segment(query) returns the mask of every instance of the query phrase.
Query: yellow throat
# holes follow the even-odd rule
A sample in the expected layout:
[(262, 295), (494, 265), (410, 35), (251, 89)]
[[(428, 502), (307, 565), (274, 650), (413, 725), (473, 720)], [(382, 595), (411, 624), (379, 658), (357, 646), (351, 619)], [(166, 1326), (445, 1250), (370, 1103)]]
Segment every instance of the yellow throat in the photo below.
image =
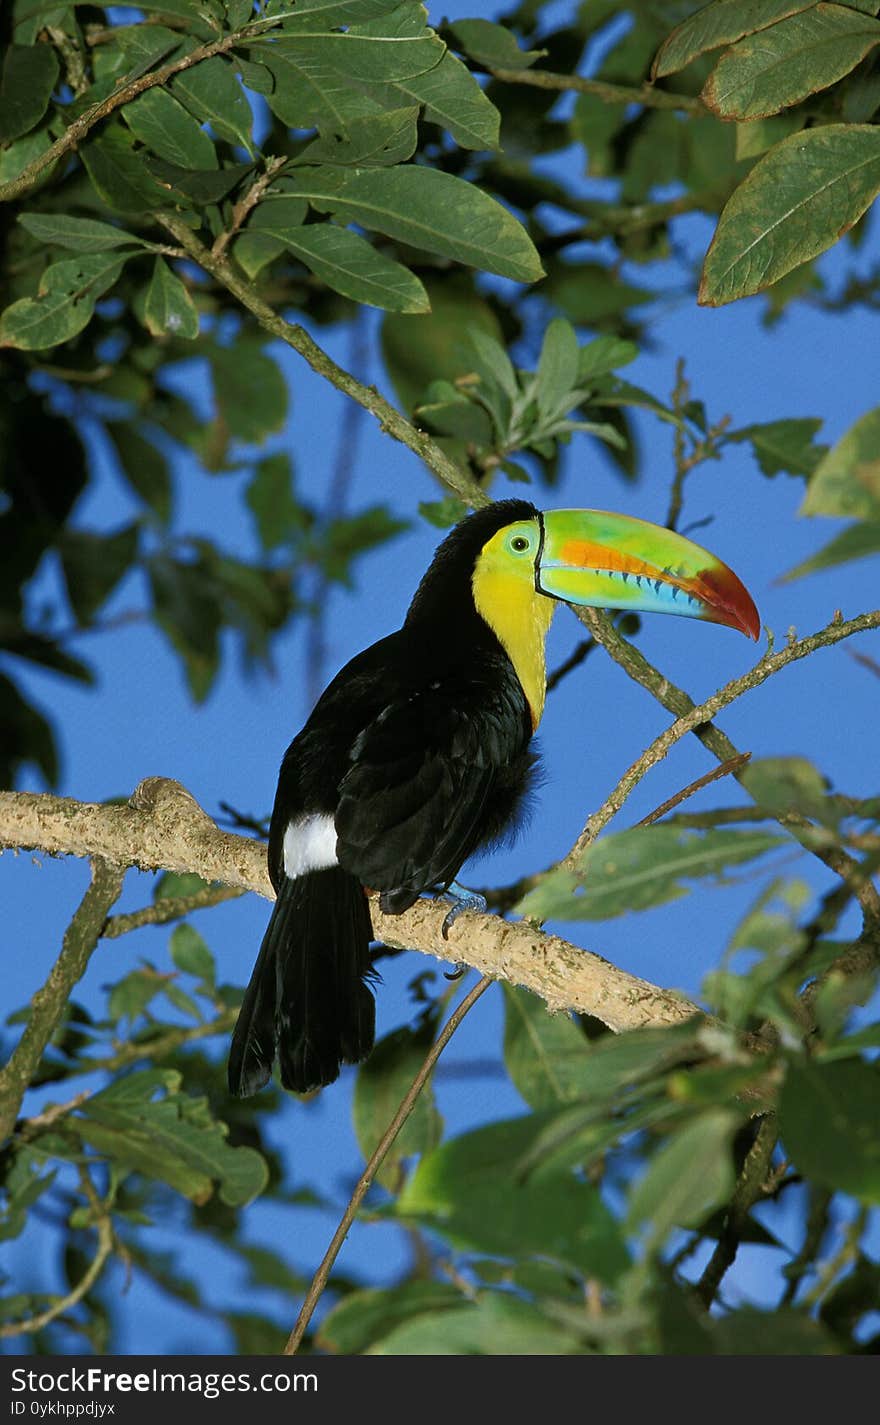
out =
[(531, 712), (533, 730), (537, 728), (543, 712), (546, 689), (545, 641), (556, 606), (555, 601), (537, 593), (534, 584), (534, 566), (531, 560), (512, 560), (505, 547), (509, 532), (502, 529), (485, 545), (476, 562), (472, 580), (473, 597), (477, 611), (499, 640), (511, 662), (522, 687)]

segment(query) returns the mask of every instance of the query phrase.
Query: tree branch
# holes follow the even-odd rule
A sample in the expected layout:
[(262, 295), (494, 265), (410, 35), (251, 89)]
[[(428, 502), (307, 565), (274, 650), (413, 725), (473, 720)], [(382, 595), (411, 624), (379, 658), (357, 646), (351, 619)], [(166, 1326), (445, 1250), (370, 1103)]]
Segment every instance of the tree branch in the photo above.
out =
[(413, 451), (446, 487), (474, 507), (485, 506), (491, 501), (479, 484), (449, 458), (431, 436), (415, 427), (373, 387), (367, 387), (333, 360), (301, 326), (289, 323), (259, 296), (252, 285), (225, 258), (217, 256), (197, 238), (183, 220), (171, 214), (159, 213), (154, 216), (176, 239), (189, 257), (219, 282), (253, 315), (264, 330), (297, 351), (316, 372), (376, 417), (382, 429)]
[(33, 997), (31, 1015), (19, 1042), (10, 1059), (0, 1073), (0, 1143), (12, 1132), (25, 1092), (32, 1080), (51, 1037), (60, 1022), (71, 991), (84, 973), (98, 940), (109, 909), (119, 896), (124, 875), (125, 857), (116, 862), (93, 856), (91, 883), (64, 936), (61, 951), (47, 981)]
[(298, 1349), (319, 1300), (326, 1286), (329, 1274), (357, 1214), (358, 1209), (384, 1159), (414, 1108), (419, 1095), (433, 1070), (442, 1051), (467, 1013), (491, 984), (490, 978), (482, 977), (452, 1014), (429, 1050), (424, 1061), (367, 1164), (359, 1180), (322, 1261), (313, 1279), (294, 1327), (283, 1350), (283, 1355), (294, 1355)]
[[(563, 864), (575, 867), (582, 853), (619, 810), (638, 783), (687, 732), (693, 732), (720, 762), (727, 762), (742, 755), (724, 733), (710, 724), (712, 717), (743, 694), (759, 686), (778, 671), (824, 647), (829, 647), (855, 634), (880, 626), (880, 610), (869, 611), (845, 622), (838, 613), (824, 629), (798, 640), (793, 638), (782, 651), (766, 654), (750, 671), (733, 680), (699, 705), (672, 683), (620, 634), (603, 611), (584, 608), (576, 612), (595, 638), (635, 681), (647, 689), (664, 707), (677, 714), (676, 721), (658, 737), (629, 768), (597, 812), (593, 814)], [(880, 895), (858, 861), (839, 847), (819, 847), (802, 833), (812, 827), (805, 817), (783, 812), (775, 818), (808, 850), (851, 885), (866, 917), (880, 920)], [(741, 782), (744, 772), (735, 769), (732, 774)]]
[[(0, 846), (36, 849), (55, 855), (96, 856), (146, 870), (186, 871), (271, 898), (273, 893), (266, 869), (265, 845), (257, 841), (220, 830), (179, 783), (155, 777), (141, 783), (127, 805), (86, 804), (48, 794), (0, 792)], [(465, 913), (454, 922), (447, 941), (441, 936), (447, 905), (424, 899), (400, 916), (384, 915), (375, 896), (370, 905), (376, 938), (393, 947), (467, 963), (483, 975), (524, 986), (543, 998), (552, 1011), (570, 1010), (595, 1016), (614, 1031), (683, 1021), (699, 1011), (689, 1000), (616, 968), (601, 957), (544, 932), (528, 922), (508, 922), (488, 914)]]
[(704, 116), (709, 112), (699, 98), (663, 90), (647, 84), (636, 87), (624, 86), (589, 77), (561, 74), (542, 69), (514, 70), (492, 67), (489, 71), (493, 78), (501, 82), (563, 92), (572, 91), (591, 95), (609, 104), (639, 104), (645, 107), (685, 112), (697, 116)]

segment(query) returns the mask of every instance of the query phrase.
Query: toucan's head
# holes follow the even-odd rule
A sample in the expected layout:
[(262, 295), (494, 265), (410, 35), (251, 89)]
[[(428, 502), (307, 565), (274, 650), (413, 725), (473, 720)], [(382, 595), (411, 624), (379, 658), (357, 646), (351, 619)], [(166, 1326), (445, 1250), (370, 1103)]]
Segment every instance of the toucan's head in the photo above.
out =
[(533, 726), (540, 720), (544, 699), (544, 640), (558, 600), (575, 605), (681, 615), (727, 625), (757, 639), (761, 627), (758, 612), (750, 595), (734, 572), (706, 550), (674, 532), (628, 516), (593, 510), (540, 511), (523, 500), (506, 500), (481, 509), (462, 521), (443, 541), (412, 602), (407, 621), (438, 616), (454, 636), (464, 604), (490, 628), (511, 659), (532, 710)]
[(498, 526), (482, 546), (474, 564), (475, 588), (486, 575), (520, 581), (538, 594), (575, 605), (681, 615), (730, 626), (757, 640), (760, 629), (759, 615), (751, 596), (735, 573), (712, 553), (671, 530), (628, 516), (595, 510), (561, 510), (542, 512), (526, 505), (521, 516)]

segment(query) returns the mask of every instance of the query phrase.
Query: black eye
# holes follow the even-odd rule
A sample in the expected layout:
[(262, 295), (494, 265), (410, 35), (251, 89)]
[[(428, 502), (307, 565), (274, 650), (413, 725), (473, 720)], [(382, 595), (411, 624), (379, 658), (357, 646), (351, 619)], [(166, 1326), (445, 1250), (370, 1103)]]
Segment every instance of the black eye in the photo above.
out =
[(527, 538), (523, 536), (515, 536), (511, 542), (512, 548), (517, 552), (522, 552), (528, 549), (529, 545), (529, 542)]

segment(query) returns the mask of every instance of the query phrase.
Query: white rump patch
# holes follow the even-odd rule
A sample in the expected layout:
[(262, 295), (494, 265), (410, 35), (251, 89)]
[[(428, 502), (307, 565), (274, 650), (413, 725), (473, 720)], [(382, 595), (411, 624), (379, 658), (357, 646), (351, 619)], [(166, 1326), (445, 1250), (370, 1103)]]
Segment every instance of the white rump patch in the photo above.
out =
[(337, 864), (336, 847), (337, 835), (333, 817), (327, 814), (312, 814), (289, 822), (284, 835), (283, 854), (285, 874), (290, 878), (296, 878), (310, 872), (328, 868)]

